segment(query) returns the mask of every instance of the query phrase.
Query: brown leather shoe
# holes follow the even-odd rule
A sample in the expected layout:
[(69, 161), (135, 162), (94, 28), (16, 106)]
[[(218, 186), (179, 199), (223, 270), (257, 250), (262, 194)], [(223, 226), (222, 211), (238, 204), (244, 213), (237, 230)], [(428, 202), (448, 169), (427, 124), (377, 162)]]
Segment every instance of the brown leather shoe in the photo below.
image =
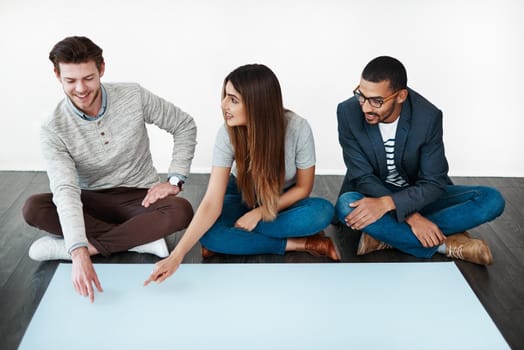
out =
[(364, 232), (362, 232), (358, 246), (357, 251), (357, 255), (364, 255), (369, 253), (375, 251), (386, 249), (392, 249), (392, 246), (381, 241), (377, 240), (368, 234)]
[(306, 236), (305, 247), (305, 251), (310, 254), (314, 256), (326, 256), (332, 259), (332, 260), (339, 261), (340, 257), (334, 244), (330, 238), (325, 236), (323, 232), (307, 237)]
[(454, 258), (470, 262), (481, 265), (489, 265), (494, 261), (490, 249), (483, 240), (470, 238), (468, 233), (461, 233), (448, 236), (445, 241), (446, 247), (446, 255), (451, 258)]
[(446, 237), (446, 242), (447, 244), (447, 239), (451, 239), (452, 241), (454, 240), (462, 242), (466, 242), (470, 239), (471, 239), (470, 235), (467, 231), (463, 231), (465, 232), (453, 234)]
[(201, 254), (203, 258), (208, 258), (214, 256), (216, 253), (210, 250), (209, 250), (203, 246), (201, 246)]

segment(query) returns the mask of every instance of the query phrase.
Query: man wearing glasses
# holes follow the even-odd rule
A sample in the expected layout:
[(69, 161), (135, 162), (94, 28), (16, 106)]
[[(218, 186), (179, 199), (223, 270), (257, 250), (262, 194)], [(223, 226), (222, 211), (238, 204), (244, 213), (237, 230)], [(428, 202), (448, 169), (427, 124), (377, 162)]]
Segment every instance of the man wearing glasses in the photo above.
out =
[(448, 165), (444, 151), (442, 123), (442, 112), (418, 93), (407, 87), (407, 75), (404, 66), (395, 58), (383, 56), (374, 59), (364, 68), (359, 84), (353, 92), (354, 96), (339, 104), (337, 111), (339, 139), (347, 169), (336, 208), (337, 218), (354, 230), (362, 231), (357, 253), (361, 255), (385, 248), (394, 248), (417, 257), (430, 258), (437, 252), (455, 258), (483, 265), (490, 265), (493, 259), (489, 248), (484, 241), (470, 237), (467, 230), (494, 219), (502, 213), (505, 205), (504, 199), (497, 190), (489, 187), (453, 185), (448, 176)]

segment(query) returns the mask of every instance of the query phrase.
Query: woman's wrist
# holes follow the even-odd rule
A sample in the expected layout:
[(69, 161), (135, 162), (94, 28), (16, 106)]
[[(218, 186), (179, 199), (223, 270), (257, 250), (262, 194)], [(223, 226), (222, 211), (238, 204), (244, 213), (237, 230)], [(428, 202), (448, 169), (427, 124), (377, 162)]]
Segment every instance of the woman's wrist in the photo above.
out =
[(176, 247), (170, 254), (168, 258), (169, 259), (175, 262), (177, 262), (181, 263), (185, 255), (185, 254), (180, 252)]

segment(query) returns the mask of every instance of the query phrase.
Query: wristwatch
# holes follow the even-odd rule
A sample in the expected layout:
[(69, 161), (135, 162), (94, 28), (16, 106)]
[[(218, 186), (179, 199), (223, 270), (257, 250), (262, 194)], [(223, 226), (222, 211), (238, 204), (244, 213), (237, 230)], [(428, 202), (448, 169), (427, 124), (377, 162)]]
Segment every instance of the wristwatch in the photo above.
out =
[(174, 186), (176, 186), (178, 187), (181, 192), (182, 190), (182, 186), (184, 183), (185, 182), (176, 176), (171, 176), (169, 179), (169, 183)]

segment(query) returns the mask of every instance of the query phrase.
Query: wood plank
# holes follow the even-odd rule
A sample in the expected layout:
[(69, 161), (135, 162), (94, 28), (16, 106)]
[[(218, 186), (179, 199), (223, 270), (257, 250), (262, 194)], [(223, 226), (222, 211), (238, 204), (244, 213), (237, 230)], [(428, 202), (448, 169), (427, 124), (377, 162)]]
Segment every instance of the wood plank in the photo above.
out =
[(46, 262), (41, 264), (31, 261), (29, 257), (26, 255), (20, 259), (16, 273), (10, 275), (9, 281), (1, 288), (0, 295), (0, 325), (0, 339), (2, 339), (2, 349), (15, 349), (17, 348), (42, 297), (58, 265), (58, 262)]
[(13, 199), (5, 213), (0, 220), (0, 259), (1, 263), (0, 268), (0, 288), (2, 288), (13, 272), (23, 256), (27, 256), (28, 249), (32, 241), (42, 236), (44, 233), (26, 224), (22, 216), (22, 208), (27, 198), (31, 195), (36, 193), (49, 191), (48, 184), (40, 181), (42, 175), (37, 175), (38, 179), (34, 180), (35, 175), (31, 174), (30, 186), (27, 186), (27, 179), (21, 182), (17, 179), (25, 179), (24, 175), (20, 174), (12, 179), (13, 183), (12, 187), (17, 190), (12, 191), (19, 193)]
[(37, 172), (2, 171), (0, 171), (0, 192), (2, 195), (2, 201), (0, 201), (0, 221), (13, 204), (28, 187), (30, 187), (35, 177), (39, 176)]

